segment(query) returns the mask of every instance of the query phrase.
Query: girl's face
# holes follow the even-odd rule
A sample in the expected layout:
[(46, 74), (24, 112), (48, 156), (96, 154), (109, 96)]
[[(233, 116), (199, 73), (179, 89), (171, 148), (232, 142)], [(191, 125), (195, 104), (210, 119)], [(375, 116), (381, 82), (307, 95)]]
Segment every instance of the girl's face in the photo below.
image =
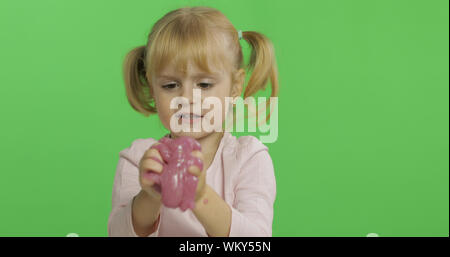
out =
[[(164, 127), (171, 131), (171, 134), (176, 137), (183, 136), (190, 136), (194, 138), (199, 139), (215, 131), (209, 132), (205, 131), (203, 125), (200, 132), (193, 132), (194, 125), (189, 123), (184, 123), (178, 116), (182, 107), (181, 105), (170, 106), (172, 100), (177, 103), (176, 97), (182, 97), (186, 99), (185, 104), (189, 103), (189, 108), (186, 107), (182, 109), (192, 114), (201, 116), (201, 118), (192, 118), (193, 122), (205, 122), (211, 120), (212, 125), (218, 117), (221, 125), (224, 121), (227, 110), (230, 107), (225, 105), (225, 97), (235, 97), (240, 96), (245, 75), (244, 69), (240, 69), (237, 74), (237, 82), (233, 84), (229, 72), (218, 69), (214, 69), (212, 74), (207, 74), (198, 69), (194, 64), (188, 63), (185, 77), (181, 72), (178, 72), (170, 65), (158, 75), (154, 76), (152, 92), (159, 117)], [(216, 97), (220, 102), (220, 109), (221, 117), (215, 116), (212, 118), (205, 119), (205, 114), (210, 113), (207, 117), (217, 111), (217, 106), (211, 105), (206, 109), (202, 109), (201, 107), (206, 97)], [(174, 132), (171, 128), (171, 118), (174, 119), (181, 125), (190, 127), (190, 132)], [(201, 93), (200, 101), (194, 102), (194, 89)]]

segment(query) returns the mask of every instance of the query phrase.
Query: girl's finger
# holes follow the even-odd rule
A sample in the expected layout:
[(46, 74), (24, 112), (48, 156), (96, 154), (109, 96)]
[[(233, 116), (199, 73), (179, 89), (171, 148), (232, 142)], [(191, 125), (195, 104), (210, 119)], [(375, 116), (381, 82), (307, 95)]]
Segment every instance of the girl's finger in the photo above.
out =
[(197, 151), (193, 151), (192, 150), (191, 155), (200, 159), (203, 160), (203, 155), (201, 151), (195, 150)]
[(141, 170), (144, 172), (153, 172), (162, 173), (163, 167), (162, 163), (154, 157), (148, 157), (150, 158), (142, 159), (141, 162)]
[(201, 171), (200, 171), (199, 167), (196, 166), (196, 165), (192, 165), (188, 168), (188, 172), (195, 176), (199, 177), (201, 175)]
[(158, 159), (158, 160), (162, 162), (162, 157), (159, 152), (156, 148), (151, 148), (145, 152), (142, 158), (143, 159), (149, 158), (150, 157), (154, 157)]
[(141, 181), (141, 182), (144, 186), (149, 187), (153, 186), (155, 183), (155, 181), (151, 178), (147, 176), (142, 176)]

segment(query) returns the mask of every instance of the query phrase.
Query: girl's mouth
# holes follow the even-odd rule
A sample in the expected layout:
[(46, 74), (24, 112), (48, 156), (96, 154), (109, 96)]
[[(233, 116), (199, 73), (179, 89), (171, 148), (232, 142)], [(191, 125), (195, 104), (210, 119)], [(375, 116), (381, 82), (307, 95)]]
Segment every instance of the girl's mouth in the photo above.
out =
[(177, 115), (180, 122), (185, 123), (191, 124), (199, 121), (204, 117), (203, 115), (199, 115), (191, 113), (182, 113)]

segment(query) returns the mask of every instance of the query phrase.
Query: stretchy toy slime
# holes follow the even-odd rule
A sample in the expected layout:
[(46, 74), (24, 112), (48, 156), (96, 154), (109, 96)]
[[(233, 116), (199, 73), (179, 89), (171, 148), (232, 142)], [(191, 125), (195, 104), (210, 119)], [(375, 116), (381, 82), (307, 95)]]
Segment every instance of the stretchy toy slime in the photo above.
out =
[(151, 158), (162, 164), (163, 170), (162, 175), (155, 172), (146, 173), (147, 177), (155, 182), (155, 187), (157, 190), (161, 189), (162, 203), (166, 206), (172, 208), (178, 207), (183, 211), (189, 208), (192, 209), (195, 207), (195, 198), (198, 181), (197, 177), (188, 172), (188, 168), (192, 165), (198, 166), (201, 172), (203, 169), (203, 164), (200, 159), (191, 155), (192, 151), (201, 150), (200, 144), (194, 139), (190, 137), (185, 136), (172, 139), (164, 137), (158, 141), (160, 144), (151, 147), (158, 150), (163, 160), (162, 163), (156, 158)]

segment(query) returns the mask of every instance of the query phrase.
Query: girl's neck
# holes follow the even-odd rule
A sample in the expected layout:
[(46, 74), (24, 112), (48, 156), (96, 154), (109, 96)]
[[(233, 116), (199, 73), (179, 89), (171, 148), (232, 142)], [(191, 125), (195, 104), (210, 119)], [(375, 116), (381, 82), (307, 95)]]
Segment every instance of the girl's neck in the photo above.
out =
[(203, 154), (206, 159), (207, 155), (212, 155), (212, 159), (213, 158), (218, 148), (222, 138), (224, 136), (224, 132), (223, 131), (221, 132), (213, 132), (204, 137), (197, 140), (201, 145), (202, 151)]

